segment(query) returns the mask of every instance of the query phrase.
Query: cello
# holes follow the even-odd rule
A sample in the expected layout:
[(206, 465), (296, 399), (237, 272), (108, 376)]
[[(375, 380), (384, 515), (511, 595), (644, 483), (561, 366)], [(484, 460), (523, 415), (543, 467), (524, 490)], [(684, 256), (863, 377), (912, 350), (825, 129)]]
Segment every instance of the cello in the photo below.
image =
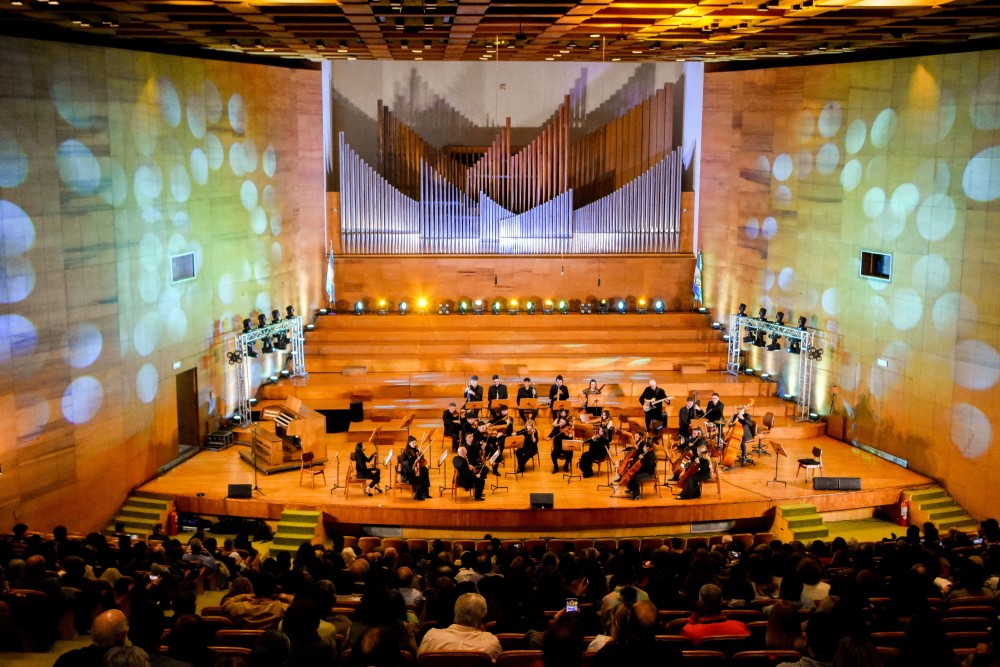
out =
[(623, 458), (618, 470), (619, 479), (618, 482), (621, 485), (627, 485), (631, 480), (634, 475), (638, 473), (641, 469), (644, 456), (649, 450), (642, 452), (642, 442), (639, 438), (639, 433), (633, 434), (636, 439), (636, 447), (630, 450)]
[(721, 466), (725, 468), (731, 468), (734, 464), (740, 448), (739, 444), (742, 439), (735, 437), (735, 429), (738, 423), (738, 417), (740, 412), (745, 411), (753, 407), (754, 400), (752, 398), (747, 405), (738, 407), (732, 418), (729, 426), (723, 437), (723, 454), (721, 462)]

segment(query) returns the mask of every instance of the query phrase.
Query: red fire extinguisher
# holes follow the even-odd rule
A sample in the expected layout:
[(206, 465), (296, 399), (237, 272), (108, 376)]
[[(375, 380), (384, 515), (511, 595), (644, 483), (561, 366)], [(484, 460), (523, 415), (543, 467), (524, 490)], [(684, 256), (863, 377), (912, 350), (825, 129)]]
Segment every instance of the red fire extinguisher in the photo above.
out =
[(176, 536), (178, 533), (178, 514), (176, 510), (172, 510), (167, 517), (167, 534), (171, 536)]
[(900, 526), (905, 527), (909, 525), (909, 509), (910, 501), (907, 499), (903, 499), (900, 504), (899, 511), (899, 517), (898, 522)]

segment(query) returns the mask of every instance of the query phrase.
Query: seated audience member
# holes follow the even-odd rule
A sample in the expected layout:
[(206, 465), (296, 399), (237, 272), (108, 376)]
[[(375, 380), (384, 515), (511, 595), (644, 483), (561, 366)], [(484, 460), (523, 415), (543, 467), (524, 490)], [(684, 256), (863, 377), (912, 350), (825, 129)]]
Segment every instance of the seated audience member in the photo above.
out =
[(408, 622), (407, 611), (401, 595), (396, 589), (374, 588), (367, 591), (355, 613), (343, 649), (353, 648), (354, 644), (370, 627), (385, 627), (394, 635), (401, 649), (415, 655), (417, 650), (415, 638), (417, 627)]
[(125, 646), (121, 647), (113, 647), (106, 653), (102, 661), (102, 667), (149, 667), (151, 663), (149, 655), (144, 649), (136, 646)]
[(542, 638), (543, 667), (577, 667), (582, 664), (584, 635), (578, 622), (578, 614), (572, 613), (560, 613), (556, 617), (545, 631)]
[(838, 626), (832, 613), (817, 612), (810, 615), (806, 628), (806, 650), (802, 658), (798, 662), (781, 663), (776, 667), (832, 667), (834, 655), (841, 637)]
[(415, 572), (409, 567), (403, 566), (396, 569), (396, 578), (399, 591), (403, 598), (406, 605), (419, 609), (424, 604), (424, 597), (420, 590), (413, 587), (415, 576)]
[(395, 633), (388, 626), (375, 626), (367, 629), (357, 640), (350, 654), (347, 667), (403, 667), (413, 664), (413, 658), (406, 656), (408, 652), (401, 648)]
[(767, 649), (804, 651), (806, 642), (805, 637), (802, 631), (801, 622), (797, 607), (787, 600), (778, 600), (771, 608), (765, 638)]
[(418, 657), (429, 652), (452, 651), (468, 651), (486, 653), (494, 662), (502, 651), (499, 641), (496, 636), (481, 629), (487, 613), (486, 600), (477, 593), (467, 593), (460, 596), (454, 606), (454, 623), (446, 628), (431, 628), (425, 635), (418, 649)]
[(66, 652), (56, 660), (53, 667), (81, 667), (100, 666), (105, 655), (111, 648), (125, 646), (128, 632), (128, 623), (124, 614), (118, 610), (109, 610), (99, 615), (93, 622), (91, 629), (91, 645)]
[(223, 612), (235, 621), (238, 626), (258, 628), (267, 627), (276, 627), (285, 614), (286, 605), (275, 593), (275, 582), (272, 576), (262, 574), (257, 580), (256, 588), (247, 580), (239, 586), (239, 590), (246, 590), (249, 586), (250, 593), (238, 594), (223, 600), (222, 604)]
[(623, 609), (617, 616), (618, 621), (612, 629), (613, 639), (592, 657), (592, 664), (596, 667), (610, 666), (617, 667), (627, 664), (681, 665), (679, 652), (665, 653), (656, 646), (655, 639), (658, 623), (658, 611), (654, 604), (648, 601), (640, 601), (627, 610)]
[(176, 619), (166, 642), (168, 648), (167, 655), (176, 660), (189, 664), (193, 667), (212, 667), (214, 662), (212, 653), (208, 650), (214, 631), (198, 614), (188, 614)]
[(698, 601), (695, 611), (689, 619), (688, 623), (682, 628), (681, 634), (689, 639), (696, 645), (706, 638), (725, 635), (730, 636), (738, 635), (743, 636), (749, 636), (750, 632), (743, 622), (729, 619), (722, 614), (722, 592), (718, 585), (712, 584), (704, 584), (699, 591)]
[(317, 606), (310, 600), (296, 598), (286, 610), (280, 629), (289, 639), (291, 643), (290, 663), (297, 666), (308, 667), (325, 667), (336, 662), (336, 637), (331, 637), (332, 641), (324, 641), (320, 636), (318, 630), (321, 619)]
[(932, 612), (921, 612), (912, 616), (907, 622), (902, 646), (899, 654), (886, 662), (889, 667), (957, 667), (962, 663), (949, 645), (944, 628), (939, 619)]
[(883, 667), (883, 660), (870, 636), (858, 634), (846, 636), (839, 641), (832, 662), (832, 667)]
[(289, 664), (289, 658), (291, 654), (291, 646), (289, 638), (278, 630), (268, 630), (256, 641), (248, 662), (251, 667), (284, 667)]
[(804, 558), (798, 564), (796, 571), (803, 583), (803, 589), (801, 597), (802, 609), (813, 609), (820, 602), (829, 596), (830, 584), (825, 582), (821, 581), (822, 570), (818, 562), (812, 558)]

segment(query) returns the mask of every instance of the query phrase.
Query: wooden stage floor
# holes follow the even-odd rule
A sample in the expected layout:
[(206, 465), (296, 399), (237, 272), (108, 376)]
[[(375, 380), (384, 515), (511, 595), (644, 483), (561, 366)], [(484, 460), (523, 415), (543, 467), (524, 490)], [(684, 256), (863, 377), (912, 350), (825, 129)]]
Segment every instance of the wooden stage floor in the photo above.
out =
[[(486, 491), (487, 502), (474, 502), (465, 491), (453, 501), (450, 491), (437, 495), (443, 476), (441, 470), (431, 470), (433, 499), (417, 502), (408, 493), (391, 491), (368, 498), (355, 485), (346, 499), (343, 487), (330, 492), (336, 473), (335, 454), (340, 453), (340, 485), (344, 482), (349, 449), (348, 434), (328, 434), (327, 485), (320, 478), (314, 490), (306, 478), (301, 486), (298, 470), (257, 477), (262, 493), (249, 500), (227, 499), (228, 485), (253, 483), (252, 467), (239, 458), (239, 446), (220, 451), (206, 450), (136, 490), (176, 500), (178, 510), (208, 515), (279, 519), (283, 509), (318, 509), (328, 514), (334, 523), (350, 526), (384, 526), (410, 536), (455, 531), (476, 534), (554, 535), (598, 531), (602, 534), (659, 534), (695, 523), (733, 521), (769, 526), (774, 507), (783, 503), (812, 502), (821, 513), (840, 512), (841, 518), (859, 518), (876, 506), (896, 504), (902, 490), (931, 484), (934, 480), (827, 437), (780, 441), (789, 456), (780, 458), (777, 477), (788, 485), (767, 483), (775, 477), (775, 457), (761, 457), (756, 465), (722, 473), (721, 499), (714, 483), (706, 485), (701, 499), (680, 501), (668, 487), (661, 487), (661, 497), (650, 495), (634, 502), (624, 494), (612, 498), (608, 489), (596, 489), (606, 476), (568, 482), (559, 474), (552, 474), (546, 441), (541, 445), (541, 466), (516, 480), (510, 477), (500, 480), (509, 490)], [(861, 492), (816, 491), (796, 475), (797, 459), (808, 456), (815, 445), (823, 448), (824, 475), (862, 478)], [(529, 501), (530, 493), (554, 493), (554, 509), (532, 510)], [(433, 463), (441, 456), (440, 444), (435, 442), (431, 458)], [(451, 481), (450, 462), (446, 473)]]

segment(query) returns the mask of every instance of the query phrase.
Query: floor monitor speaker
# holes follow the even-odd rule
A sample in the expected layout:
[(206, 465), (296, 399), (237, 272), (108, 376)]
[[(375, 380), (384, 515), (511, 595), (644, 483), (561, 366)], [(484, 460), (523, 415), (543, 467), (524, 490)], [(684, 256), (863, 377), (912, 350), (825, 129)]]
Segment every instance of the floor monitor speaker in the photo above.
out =
[(252, 484), (229, 484), (228, 489), (228, 498), (245, 499), (252, 498)]
[(530, 493), (530, 505), (532, 509), (552, 509), (554, 505), (554, 494), (550, 493)]
[(861, 479), (856, 477), (813, 477), (814, 486), (814, 490), (828, 490), (857, 491), (861, 491)]

